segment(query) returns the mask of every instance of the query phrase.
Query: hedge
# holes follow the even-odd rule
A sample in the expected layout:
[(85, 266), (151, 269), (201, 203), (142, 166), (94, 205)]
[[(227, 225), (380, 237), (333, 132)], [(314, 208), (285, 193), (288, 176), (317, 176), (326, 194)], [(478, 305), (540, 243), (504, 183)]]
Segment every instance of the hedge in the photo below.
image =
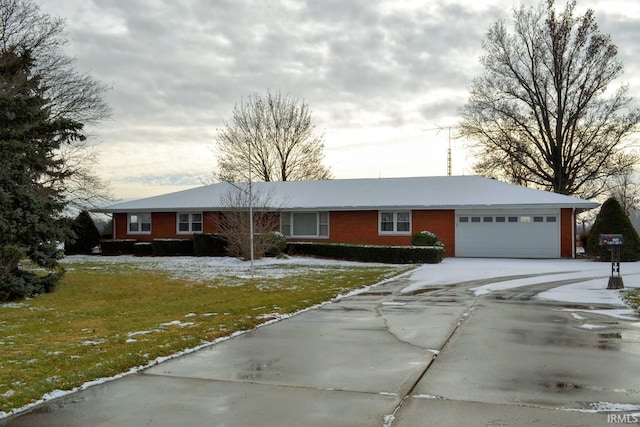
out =
[(100, 242), (101, 252), (102, 255), (112, 256), (115, 255), (133, 255), (135, 251), (134, 247), (137, 240), (133, 239), (112, 239), (108, 240), (103, 240)]
[(288, 243), (287, 248), (287, 252), (292, 255), (304, 255), (355, 261), (405, 264), (412, 263), (440, 263), (444, 256), (444, 248), (437, 246), (424, 246), (420, 247), (412, 246), (382, 246), (325, 243)]
[(152, 244), (149, 242), (136, 242), (134, 245), (134, 255), (139, 257), (146, 256), (151, 256), (153, 253)]
[(227, 243), (225, 238), (221, 234), (209, 233), (198, 233), (193, 235), (193, 254), (196, 256), (210, 256), (217, 257), (226, 256), (227, 252), (226, 247)]
[(194, 254), (194, 247), (192, 239), (154, 239), (151, 244), (152, 246), (152, 252), (153, 256), (188, 256)]

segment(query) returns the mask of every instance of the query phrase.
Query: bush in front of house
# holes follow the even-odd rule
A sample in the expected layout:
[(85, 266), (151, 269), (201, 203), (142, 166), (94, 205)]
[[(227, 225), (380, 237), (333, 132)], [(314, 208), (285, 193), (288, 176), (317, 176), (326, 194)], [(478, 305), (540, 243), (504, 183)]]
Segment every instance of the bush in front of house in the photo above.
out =
[(151, 256), (152, 256), (153, 252), (152, 246), (151, 242), (136, 242), (134, 245), (134, 255), (138, 257)]
[(138, 241), (134, 239), (110, 239), (108, 240), (103, 240), (100, 242), (101, 254), (105, 256), (132, 255), (135, 253), (135, 243)]
[(270, 243), (269, 249), (267, 249), (266, 254), (268, 256), (278, 256), (284, 253), (287, 247), (287, 243), (286, 238), (283, 234), (277, 231), (273, 231), (268, 233), (267, 234), (267, 239)]
[(192, 239), (174, 239), (166, 238), (168, 239), (159, 238), (153, 240), (151, 243), (153, 256), (188, 256), (194, 254), (194, 247)]
[(74, 239), (70, 239), (65, 242), (64, 251), (66, 255), (89, 254), (93, 254), (93, 249), (100, 245), (101, 235), (87, 210), (82, 210), (71, 224), (71, 229), (75, 237)]
[(419, 247), (421, 246), (385, 246), (363, 245), (328, 243), (288, 243), (287, 248), (288, 254), (314, 256), (335, 259), (368, 262), (393, 263), (399, 264), (420, 263), (440, 263), (444, 256), (444, 248), (437, 246)]
[(605, 246), (599, 246), (599, 240), (600, 234), (623, 234), (623, 244), (621, 250), (621, 261), (628, 262), (632, 262), (640, 260), (640, 238), (634, 227), (618, 201), (613, 197), (603, 203), (589, 234), (586, 250), (588, 254), (607, 262), (611, 257), (609, 248)]
[(226, 256), (227, 252), (227, 242), (222, 234), (212, 233), (196, 233), (193, 237), (193, 254), (196, 256), (206, 256), (219, 257)]
[(413, 234), (411, 238), (411, 244), (415, 246), (439, 246), (444, 247), (444, 245), (435, 234), (429, 231), (424, 230)]

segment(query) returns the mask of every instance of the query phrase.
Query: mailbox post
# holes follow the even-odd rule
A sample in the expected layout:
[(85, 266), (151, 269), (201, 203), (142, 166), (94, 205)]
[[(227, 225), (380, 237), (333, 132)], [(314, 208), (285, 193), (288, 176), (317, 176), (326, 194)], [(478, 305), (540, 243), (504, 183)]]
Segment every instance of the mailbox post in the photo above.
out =
[(601, 234), (599, 242), (600, 245), (609, 247), (611, 254), (611, 275), (608, 284), (607, 289), (620, 289), (624, 288), (623, 281), (620, 272), (620, 268), (621, 248), (623, 244), (623, 234)]

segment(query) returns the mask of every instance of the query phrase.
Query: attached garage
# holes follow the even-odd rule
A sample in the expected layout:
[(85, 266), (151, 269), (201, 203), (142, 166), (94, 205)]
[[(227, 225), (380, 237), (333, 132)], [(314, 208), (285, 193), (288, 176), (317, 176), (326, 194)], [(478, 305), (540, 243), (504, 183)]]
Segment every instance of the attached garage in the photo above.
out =
[(456, 257), (497, 257), (520, 258), (560, 258), (560, 243), (561, 239), (560, 210), (531, 210), (490, 210), (456, 211)]

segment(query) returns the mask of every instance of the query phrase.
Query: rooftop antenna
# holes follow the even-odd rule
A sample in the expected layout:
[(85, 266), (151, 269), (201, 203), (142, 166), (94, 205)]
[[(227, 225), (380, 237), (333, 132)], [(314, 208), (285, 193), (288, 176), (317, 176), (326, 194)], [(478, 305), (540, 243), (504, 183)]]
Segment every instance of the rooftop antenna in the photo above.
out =
[(447, 129), (448, 133), (448, 139), (447, 162), (447, 176), (451, 176), (452, 172), (452, 165), (451, 142), (451, 126), (440, 126), (435, 123), (436, 128), (424, 129), (424, 131), (437, 131), (436, 135), (438, 135), (442, 130)]

